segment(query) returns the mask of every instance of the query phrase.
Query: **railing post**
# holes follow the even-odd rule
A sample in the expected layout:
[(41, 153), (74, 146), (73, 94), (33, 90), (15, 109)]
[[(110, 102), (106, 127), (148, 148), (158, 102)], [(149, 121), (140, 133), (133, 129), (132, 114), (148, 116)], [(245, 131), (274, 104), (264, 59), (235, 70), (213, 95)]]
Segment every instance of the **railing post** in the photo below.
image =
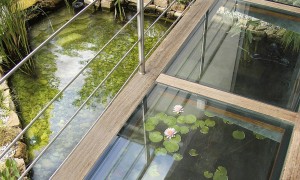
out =
[(138, 0), (137, 3), (137, 12), (139, 13), (137, 17), (137, 21), (138, 35), (139, 42), (138, 44), (139, 56), (140, 66), (139, 73), (141, 74), (145, 74), (145, 64), (144, 47), (144, 0)]
[(206, 52), (206, 45), (207, 31), (208, 21), (209, 11), (207, 11), (205, 15), (203, 31), (203, 34), (202, 49), (201, 57), (200, 62), (201, 60), (200, 65), (199, 81), (199, 83), (203, 74), (204, 65), (204, 61)]

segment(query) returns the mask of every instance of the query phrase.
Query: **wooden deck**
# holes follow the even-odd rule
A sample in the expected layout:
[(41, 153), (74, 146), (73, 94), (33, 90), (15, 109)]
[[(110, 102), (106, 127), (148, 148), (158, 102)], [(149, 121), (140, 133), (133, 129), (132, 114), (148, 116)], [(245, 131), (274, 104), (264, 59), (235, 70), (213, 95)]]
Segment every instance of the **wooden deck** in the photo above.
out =
[(83, 179), (113, 139), (117, 134), (147, 93), (152, 87), (155, 82), (161, 83), (221, 101), (239, 106), (243, 108), (277, 118), (295, 125), (289, 150), (286, 160), (282, 175), (282, 179), (300, 179), (300, 122), (300, 113), (292, 112), (256, 101), (210, 88), (201, 85), (178, 79), (162, 74), (163, 69), (167, 66), (178, 51), (186, 42), (186, 40), (200, 21), (214, 1), (212, 0), (198, 0), (192, 7), (152, 55), (146, 63), (146, 75), (136, 74), (103, 115), (97, 122), (69, 156), (68, 158), (54, 174), (51, 179)]

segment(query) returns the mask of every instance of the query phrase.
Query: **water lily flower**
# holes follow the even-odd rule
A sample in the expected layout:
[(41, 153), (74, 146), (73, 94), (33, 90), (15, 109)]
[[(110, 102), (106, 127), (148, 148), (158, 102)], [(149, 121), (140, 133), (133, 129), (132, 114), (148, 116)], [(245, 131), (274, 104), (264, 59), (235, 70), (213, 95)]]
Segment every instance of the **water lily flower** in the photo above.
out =
[(164, 133), (166, 137), (166, 138), (171, 139), (171, 138), (176, 136), (174, 135), (178, 132), (173, 128), (167, 128), (164, 132)]
[(179, 114), (185, 111), (182, 110), (184, 110), (183, 106), (179, 105), (175, 105), (173, 109), (173, 112)]

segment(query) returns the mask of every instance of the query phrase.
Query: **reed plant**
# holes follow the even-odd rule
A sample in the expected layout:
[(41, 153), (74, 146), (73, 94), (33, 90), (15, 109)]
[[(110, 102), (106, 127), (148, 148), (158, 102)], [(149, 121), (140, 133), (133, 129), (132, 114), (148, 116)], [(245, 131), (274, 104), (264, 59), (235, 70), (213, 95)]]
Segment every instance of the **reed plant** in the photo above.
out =
[[(26, 12), (21, 10), (20, 3), (18, 3), (18, 0), (0, 0), (0, 20), (1, 26), (0, 33), (0, 46), (4, 51), (6, 56), (6, 60), (1, 63), (6, 67), (7, 71), (17, 64), (25, 57), (30, 53), (30, 47), (28, 39), (28, 35), (26, 25)], [(30, 59), (20, 68), (22, 72), (33, 77), (37, 76), (36, 75), (36, 67), (33, 59)]]
[(290, 48), (293, 52), (298, 53), (300, 49), (300, 34), (297, 33), (293, 31), (287, 30), (286, 30), (281, 40), (282, 44), (286, 50)]

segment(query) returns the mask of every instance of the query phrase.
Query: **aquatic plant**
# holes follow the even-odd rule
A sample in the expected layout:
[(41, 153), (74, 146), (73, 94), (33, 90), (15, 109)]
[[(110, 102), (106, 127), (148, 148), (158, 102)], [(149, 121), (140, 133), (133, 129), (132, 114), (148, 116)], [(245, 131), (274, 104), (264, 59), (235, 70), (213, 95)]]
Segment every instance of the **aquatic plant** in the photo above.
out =
[(154, 132), (150, 132), (149, 134), (149, 138), (151, 142), (156, 142), (154, 143), (162, 141), (163, 137), (160, 132), (156, 131)]
[(234, 139), (241, 140), (245, 139), (245, 133), (243, 131), (235, 130), (237, 131), (233, 131), (232, 135)]
[(190, 149), (189, 151), (189, 155), (195, 157), (193, 156), (198, 156), (199, 155), (196, 149)]
[[(0, 0), (0, 13), (1, 25), (2, 27), (0, 31), (0, 46), (4, 51), (6, 55), (6, 60), (2, 63), (9, 69), (21, 61), (26, 55), (30, 53), (30, 46), (28, 40), (26, 24), (26, 15), (25, 11), (20, 10), (19, 4), (17, 0)], [(30, 59), (22, 66), (21, 71), (28, 75), (35, 77), (36, 75), (36, 69), (34, 61)]]
[(185, 111), (184, 110), (184, 109), (182, 105), (175, 105), (173, 109), (173, 112), (177, 114), (179, 114)]
[(5, 166), (3, 170), (1, 171), (0, 172), (0, 179), (5, 180), (9, 180), (18, 179), (20, 176), (19, 170), (18, 169), (17, 164), (15, 160), (11, 158), (8, 158), (5, 162)]
[(164, 133), (166, 137), (166, 138), (171, 139), (171, 138), (176, 136), (174, 135), (178, 132), (173, 128), (167, 128), (164, 132)]
[(287, 29), (284, 33), (282, 38), (281, 41), (282, 44), (286, 50), (289, 48), (291, 48), (293, 52), (297, 53), (298, 51), (299, 53), (300, 47), (300, 35), (297, 33), (293, 31), (288, 30)]
[(122, 0), (116, 0), (114, 5), (115, 7), (115, 19), (119, 19), (121, 21), (125, 21), (126, 19), (126, 17), (124, 9), (121, 4)]
[(178, 153), (174, 153), (173, 156), (172, 156), (175, 161), (179, 161), (184, 157), (182, 155)]

